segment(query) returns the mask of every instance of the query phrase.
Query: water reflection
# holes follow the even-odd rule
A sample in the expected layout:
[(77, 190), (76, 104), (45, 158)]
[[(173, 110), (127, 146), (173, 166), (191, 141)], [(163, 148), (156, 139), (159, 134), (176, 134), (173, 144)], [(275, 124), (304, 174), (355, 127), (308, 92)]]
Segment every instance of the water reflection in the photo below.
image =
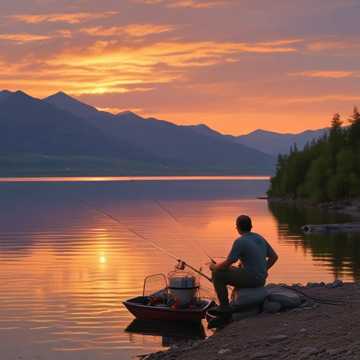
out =
[(167, 323), (160, 322), (139, 320), (135, 319), (131, 323), (125, 330), (125, 331), (130, 334), (130, 339), (135, 340), (136, 338), (134, 334), (142, 336), (160, 336), (162, 339), (162, 345), (165, 347), (169, 347), (174, 345), (178, 345), (187, 341), (194, 341), (204, 339), (206, 336), (205, 330), (203, 324), (187, 324), (175, 323), (177, 324), (166, 322)]
[[(127, 228), (132, 228), (166, 248), (198, 266), (206, 261), (200, 249), (192, 249), (189, 243), (194, 235), (206, 245), (207, 241), (215, 243), (225, 234), (213, 232), (208, 236), (206, 229), (219, 219), (226, 218), (226, 199), (255, 197), (264, 193), (267, 187), (267, 181), (256, 181), (252, 180), (239, 181), (166, 181), (137, 182), (35, 183), (3, 183), (0, 188), (0, 339), (2, 346), (2, 359), (26, 358), (77, 359), (116, 358), (127, 359), (136, 354), (159, 350), (163, 344), (160, 336), (140, 340), (135, 334), (131, 339), (123, 332), (133, 317), (122, 307), (121, 302), (141, 293), (144, 277), (155, 272), (168, 272), (174, 268), (173, 260), (165, 257), (148, 243), (130, 233)], [(153, 200), (159, 200), (176, 215), (182, 225), (176, 224)], [(121, 220), (120, 225), (93, 209), (101, 208)], [(231, 218), (238, 211), (231, 210)]]
[[(131, 228), (197, 267), (204, 267), (207, 260), (202, 247), (214, 257), (224, 257), (237, 235), (233, 220), (242, 212), (253, 216), (255, 229), (269, 240), (280, 255), (279, 263), (270, 273), (270, 281), (283, 282), (330, 281), (339, 273), (346, 281), (358, 276), (360, 254), (355, 239), (320, 239), (304, 238), (298, 228), (306, 222), (324, 222), (333, 220), (329, 214), (311, 214), (299, 209), (268, 208), (266, 201), (255, 199), (266, 192), (268, 181), (252, 180), (181, 181), (40, 183), (1, 183), (0, 188), (0, 338), (2, 346), (2, 360), (12, 360), (18, 358), (33, 358), (78, 360), (109, 359), (129, 359), (134, 355), (159, 350), (163, 345), (162, 335), (147, 336), (123, 333), (133, 319), (120, 302), (141, 294), (144, 277), (154, 273), (167, 273), (174, 268), (174, 261), (160, 253), (150, 244), (127, 230)], [(202, 294), (213, 297), (211, 285), (202, 281)], [(94, 209), (103, 209), (121, 221), (120, 225)], [(176, 217), (177, 223), (154, 200), (158, 201)]]
[(301, 226), (305, 224), (319, 224), (348, 222), (352, 221), (350, 216), (313, 208), (306, 208), (294, 205), (288, 205), (269, 202), (269, 209), (279, 223), (279, 238), (285, 242), (290, 242), (298, 246), (303, 247), (305, 251), (310, 253), (314, 261), (322, 267), (330, 269), (336, 278), (346, 277), (360, 280), (360, 234), (356, 233), (338, 233), (312, 234), (304, 235), (301, 230)]

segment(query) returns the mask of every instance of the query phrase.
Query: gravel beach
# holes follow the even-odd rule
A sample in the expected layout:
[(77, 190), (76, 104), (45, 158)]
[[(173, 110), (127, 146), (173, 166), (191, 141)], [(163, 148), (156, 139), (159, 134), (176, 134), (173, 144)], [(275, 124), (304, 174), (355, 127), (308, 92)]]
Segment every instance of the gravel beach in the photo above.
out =
[(335, 288), (318, 284), (312, 284), (299, 288), (308, 295), (328, 300), (340, 300), (344, 302), (338, 305), (319, 304), (310, 301), (304, 306), (291, 310), (274, 314), (260, 314), (254, 317), (233, 322), (217, 332), (206, 340), (186, 343), (181, 346), (147, 356), (145, 360), (164, 360), (177, 359), (181, 360), (256, 359), (348, 359), (360, 359), (360, 284), (348, 283)]

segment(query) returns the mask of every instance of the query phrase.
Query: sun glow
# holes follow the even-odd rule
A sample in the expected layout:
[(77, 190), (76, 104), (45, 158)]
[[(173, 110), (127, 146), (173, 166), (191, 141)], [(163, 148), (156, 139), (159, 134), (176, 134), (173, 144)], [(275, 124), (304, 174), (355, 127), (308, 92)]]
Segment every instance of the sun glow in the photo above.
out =
[(106, 255), (103, 254), (99, 256), (99, 263), (102, 264), (106, 264), (108, 260)]

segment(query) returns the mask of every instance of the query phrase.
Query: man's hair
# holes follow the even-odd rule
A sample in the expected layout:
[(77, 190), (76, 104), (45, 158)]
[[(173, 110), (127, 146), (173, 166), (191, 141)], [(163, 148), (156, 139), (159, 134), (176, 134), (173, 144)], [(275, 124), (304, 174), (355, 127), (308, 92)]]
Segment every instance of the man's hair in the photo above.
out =
[(246, 215), (241, 215), (237, 218), (236, 222), (237, 228), (245, 232), (251, 231), (252, 227), (252, 222), (250, 217)]

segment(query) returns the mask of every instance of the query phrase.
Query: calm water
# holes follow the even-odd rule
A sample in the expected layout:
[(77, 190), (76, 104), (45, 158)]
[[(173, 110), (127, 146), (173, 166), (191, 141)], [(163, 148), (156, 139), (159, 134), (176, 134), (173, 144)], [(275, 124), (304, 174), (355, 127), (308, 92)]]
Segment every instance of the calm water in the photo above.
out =
[[(255, 230), (263, 234), (273, 245), (280, 255), (279, 263), (271, 272), (269, 281), (291, 283), (313, 281), (329, 281), (337, 277), (346, 280), (360, 279), (360, 239), (358, 235), (314, 236), (303, 237), (298, 228), (305, 223), (318, 223), (350, 220), (346, 217), (281, 206), (269, 208), (266, 201), (255, 198), (265, 194), (268, 184), (268, 180), (249, 178), (172, 180), (162, 178), (151, 181), (131, 179), (127, 181), (90, 181), (62, 182), (60, 178), (53, 182), (4, 182), (0, 184), (0, 331), (1, 360), (28, 359), (89, 359), (126, 359), (156, 350), (177, 340), (177, 329), (161, 329), (145, 328), (140, 324), (132, 322), (132, 318), (120, 302), (142, 293), (143, 279), (148, 274), (171, 271), (174, 265), (173, 261), (157, 251), (150, 243), (138, 238), (126, 229), (131, 228), (193, 264), (205, 268), (206, 258), (197, 243), (202, 244), (213, 257), (225, 257), (229, 247), (236, 236), (234, 220), (239, 213), (247, 213), (253, 217)], [(103, 209), (122, 221), (122, 226), (91, 208)], [(209, 284), (203, 283), (204, 295), (213, 296)], [(194, 338), (204, 336), (203, 329), (192, 329)], [(176, 216), (181, 225), (177, 224), (158, 204)]]

